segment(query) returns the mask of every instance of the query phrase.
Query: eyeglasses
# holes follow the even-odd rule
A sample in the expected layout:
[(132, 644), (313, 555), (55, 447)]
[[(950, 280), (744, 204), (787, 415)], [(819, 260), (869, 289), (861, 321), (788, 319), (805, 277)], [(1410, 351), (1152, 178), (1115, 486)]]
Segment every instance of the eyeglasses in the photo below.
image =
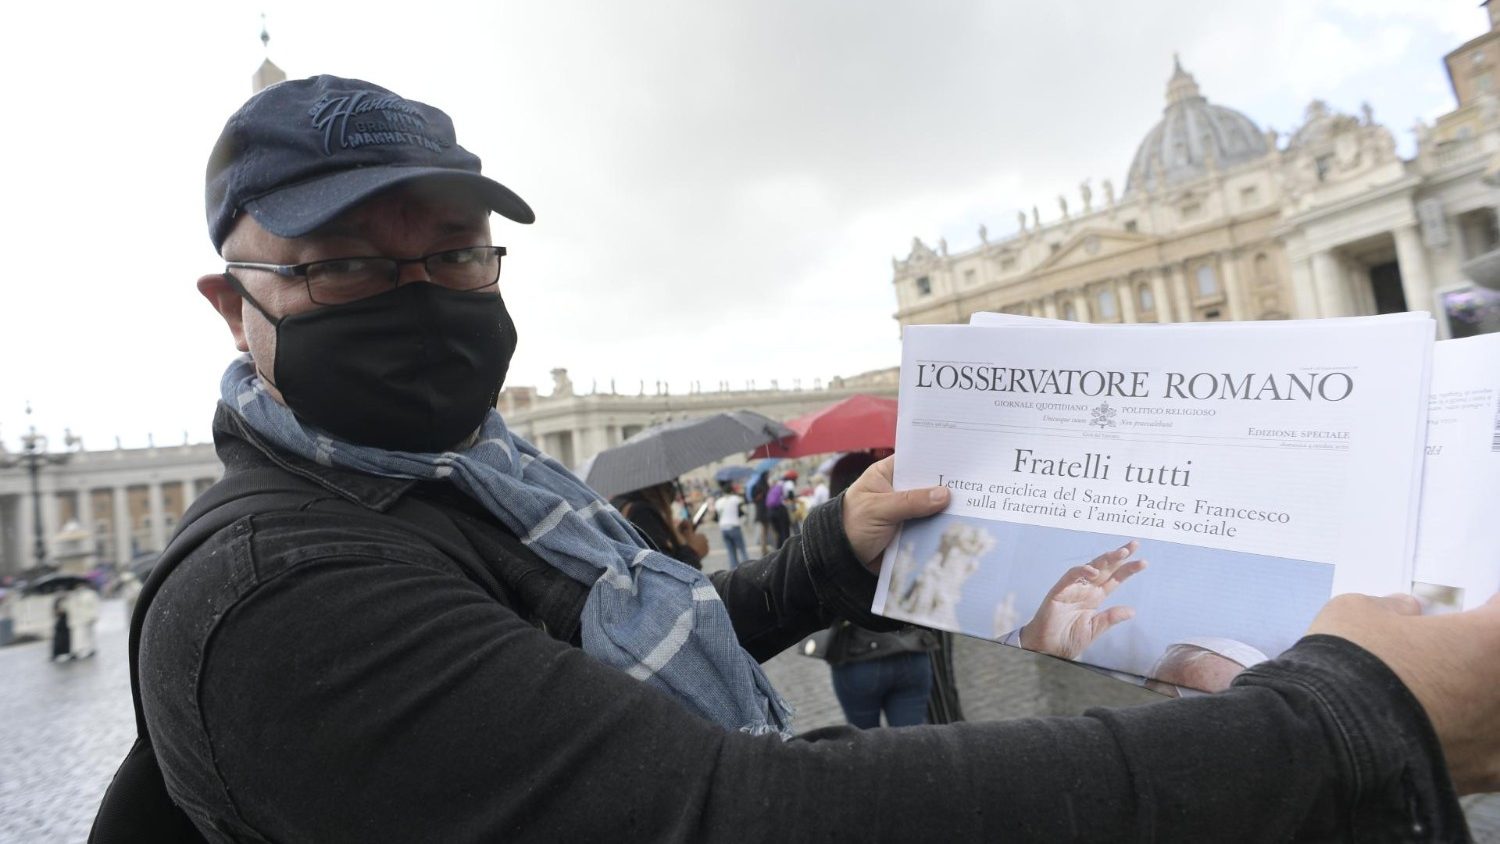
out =
[(313, 303), (328, 305), (347, 304), (394, 289), (397, 285), (402, 267), (409, 264), (421, 264), (432, 284), (459, 291), (475, 291), (497, 283), (500, 272), (501, 257), (507, 253), (504, 246), (476, 246), (442, 251), (416, 258), (400, 259), (381, 257), (348, 257), (291, 265), (244, 262), (227, 262), (225, 267), (267, 271), (289, 278), (302, 278)]

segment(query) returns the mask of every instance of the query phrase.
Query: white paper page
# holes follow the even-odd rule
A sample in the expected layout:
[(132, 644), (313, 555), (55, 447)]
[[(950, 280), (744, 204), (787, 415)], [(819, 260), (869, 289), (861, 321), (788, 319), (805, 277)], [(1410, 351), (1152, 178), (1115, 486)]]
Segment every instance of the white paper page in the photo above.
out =
[[(943, 516), (908, 525), (888, 550), (874, 607), (878, 613), (995, 639), (1027, 621), (1046, 591), (1066, 569), (1136, 538), (1151, 565), (1110, 597), (1136, 610), (1136, 617), (1101, 636), (1080, 659), (1107, 668), (1145, 675), (1166, 646), (1183, 638), (1209, 636), (1234, 638), (1272, 656), (1291, 644), (1331, 592), (1404, 590), (1411, 573), (1406, 541), (1421, 419), (1412, 391), (1419, 391), (1432, 332), (1430, 320), (1392, 320), (1360, 325), (1244, 324), (1209, 334), (1204, 326), (1129, 333), (1111, 327), (1018, 325), (1000, 330), (959, 326), (913, 326), (905, 334), (895, 482), (900, 489), (942, 482), (954, 491), (954, 502)], [(943, 389), (939, 367), (951, 374), (966, 366), (1012, 370), (1117, 372), (1116, 390), (1045, 394), (1012, 390)], [(1302, 384), (1318, 381), (1338, 400), (1276, 399), (1294, 374)], [(1246, 401), (1243, 374), (1275, 375), (1279, 386)], [(1207, 397), (1211, 380), (1238, 398), (1193, 400), (1188, 385), (1201, 372), (1199, 393)], [(1177, 395), (1164, 390), (1177, 373)]]
[(1260, 321), (1256, 320), (1173, 323), (1087, 323), (1077, 321), (992, 312), (976, 312), (971, 315), (969, 324), (974, 326), (1045, 325), (1050, 326), (1135, 329), (1146, 328), (1196, 328), (1218, 330), (1235, 327), (1265, 328), (1270, 326), (1309, 325), (1340, 326), (1430, 320), (1430, 314), (1424, 311), (1407, 311), (1378, 315), (1297, 320)]
[(1438, 342), (1434, 348), (1428, 427), (1413, 592), (1424, 598), (1432, 612), (1476, 608), (1500, 589), (1500, 545), (1494, 541), (1494, 508), (1500, 500), (1500, 333)]
[[(1241, 327), (1255, 331), (1270, 342), (1276, 342), (1274, 332), (1281, 328), (1303, 331), (1310, 326), (1318, 326), (1322, 330), (1360, 326), (1407, 324), (1432, 324), (1430, 316), (1426, 311), (1408, 311), (1378, 315), (1329, 318), (1305, 320), (1168, 323), (1127, 323), (1095, 324), (1073, 321), (988, 312), (977, 312), (971, 315), (970, 325), (991, 327), (1014, 326), (1048, 326), (1068, 328), (1088, 327), (1119, 330), (1150, 329), (1191, 329), (1221, 331)], [(1420, 471), (1412, 474), (1408, 491), (1408, 503), (1403, 545), (1407, 559), (1413, 558), (1417, 552), (1422, 476)], [(1428, 430), (1426, 425), (1418, 425), (1410, 448), (1418, 465), (1423, 462)], [(1420, 389), (1413, 393), (1411, 400), (1417, 403), (1424, 415), (1430, 391), (1430, 381), (1424, 380)], [(1424, 378), (1429, 380), (1432, 372), (1432, 343), (1422, 349)]]

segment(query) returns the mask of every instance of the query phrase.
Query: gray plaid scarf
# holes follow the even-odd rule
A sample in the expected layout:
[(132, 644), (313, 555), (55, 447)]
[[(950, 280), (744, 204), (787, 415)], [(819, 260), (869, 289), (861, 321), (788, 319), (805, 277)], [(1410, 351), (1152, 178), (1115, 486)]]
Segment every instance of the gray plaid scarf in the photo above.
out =
[(728, 729), (790, 736), (791, 712), (752, 657), (739, 644), (724, 604), (705, 575), (650, 548), (615, 509), (564, 467), (509, 430), (496, 409), (487, 414), (474, 444), (458, 452), (422, 453), (391, 451), (344, 443), (303, 427), (291, 412), (267, 394), (247, 354), (230, 365), (221, 382), (221, 398), (257, 432), (285, 450), (321, 464), (377, 476), (420, 480), (447, 479), (483, 506), (551, 566), (591, 588), (581, 614), (582, 649), (600, 661), (666, 691), (697, 714)]

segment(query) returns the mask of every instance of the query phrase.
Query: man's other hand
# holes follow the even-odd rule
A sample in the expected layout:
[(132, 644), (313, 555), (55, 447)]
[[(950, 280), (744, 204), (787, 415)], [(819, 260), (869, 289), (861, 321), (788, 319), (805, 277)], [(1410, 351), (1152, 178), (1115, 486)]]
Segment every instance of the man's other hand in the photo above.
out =
[(844, 531), (857, 558), (872, 571), (879, 572), (882, 552), (893, 538), (899, 525), (906, 520), (933, 515), (946, 507), (950, 497), (947, 488), (931, 487), (896, 492), (892, 483), (894, 460), (892, 455), (872, 465), (844, 493), (842, 516)]
[(1356, 643), (1384, 661), (1423, 705), (1439, 739), (1455, 786), (1460, 794), (1500, 791), (1500, 655), (1500, 594), (1470, 612), (1421, 617), (1419, 601), (1408, 594), (1380, 598), (1358, 595), (1341, 595), (1326, 604), (1307, 632), (1337, 636)]

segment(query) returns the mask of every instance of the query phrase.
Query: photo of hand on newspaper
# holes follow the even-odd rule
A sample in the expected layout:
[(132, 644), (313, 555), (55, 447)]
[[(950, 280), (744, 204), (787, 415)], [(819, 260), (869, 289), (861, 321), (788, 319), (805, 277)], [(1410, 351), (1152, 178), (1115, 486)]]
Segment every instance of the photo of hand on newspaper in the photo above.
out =
[(941, 515), (903, 527), (881, 613), (922, 625), (994, 639), (1026, 649), (1152, 680), (1148, 685), (1166, 694), (1180, 694), (1182, 689), (1209, 691), (1224, 689), (1239, 671), (1291, 647), (1331, 592), (1332, 565), (1109, 534), (1048, 528), (954, 515)]

